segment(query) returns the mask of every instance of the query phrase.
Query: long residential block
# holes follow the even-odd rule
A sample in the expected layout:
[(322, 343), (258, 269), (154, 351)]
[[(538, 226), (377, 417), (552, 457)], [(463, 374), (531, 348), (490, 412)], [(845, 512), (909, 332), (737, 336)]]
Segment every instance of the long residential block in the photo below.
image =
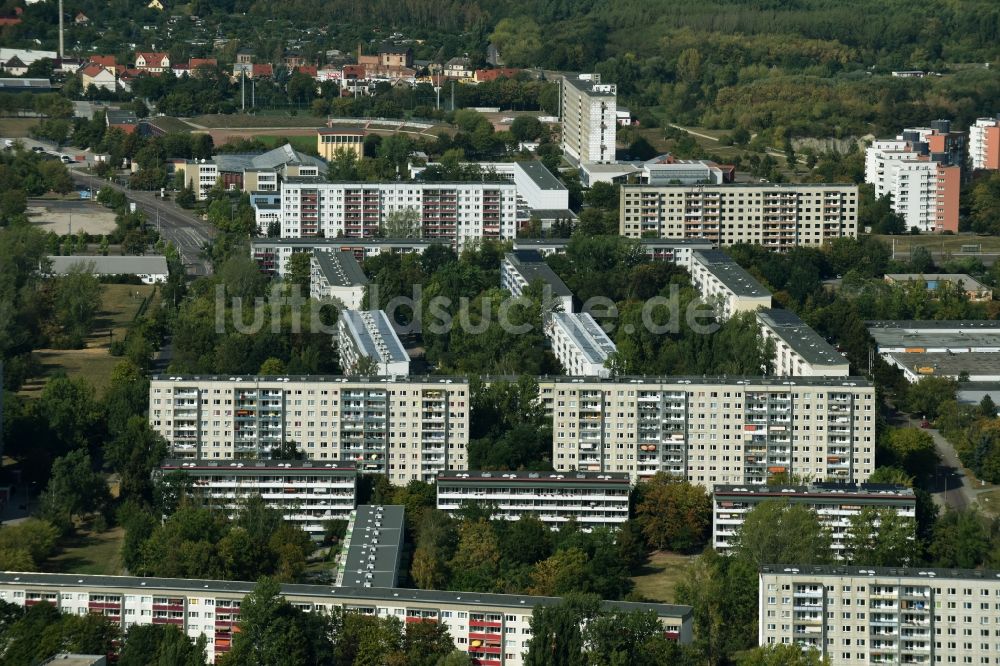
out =
[(211, 460), (269, 459), (284, 442), (294, 441), (311, 461), (353, 461), (362, 472), (387, 474), (390, 482), (402, 486), (412, 480), (432, 481), (440, 471), (466, 469), (469, 432), (469, 384), (467, 378), (431, 377), (359, 378), (314, 375), (283, 377), (234, 376), (155, 376), (151, 379), (149, 416), (151, 427), (167, 440), (172, 458)]
[(620, 473), (606, 474), (577, 472), (571, 473), (470, 471), (457, 473), (442, 473), (437, 476), (437, 509), (454, 514), (467, 505), (476, 503), (494, 508), (494, 517), (513, 520), (529, 515), (535, 516), (554, 529), (572, 519), (585, 529), (597, 527), (614, 527), (628, 520), (630, 480), (627, 474)]
[(718, 246), (746, 243), (758, 244), (778, 251), (800, 246), (819, 246), (833, 238), (857, 236), (858, 190), (856, 185), (806, 184), (707, 184), (694, 186), (674, 185), (662, 186), (622, 185), (620, 199), (620, 233), (625, 237), (638, 238), (649, 235), (667, 238), (697, 238), (709, 240)]
[(501, 264), (501, 286), (515, 296), (521, 296), (526, 288), (533, 283), (540, 282), (544, 290), (548, 291), (548, 298), (552, 298), (559, 311), (568, 313), (574, 310), (572, 293), (563, 281), (545, 262), (541, 253), (535, 250), (516, 250), (506, 254)]
[[(401, 234), (409, 237), (446, 242), (458, 249), (481, 239), (507, 239), (515, 237), (517, 232), (517, 188), (512, 182), (461, 182), (457, 183), (437, 182), (327, 183), (311, 179), (289, 179), (281, 183), (281, 235), (285, 238), (301, 238), (321, 236), (328, 238), (369, 238), (379, 235)], [(406, 216), (413, 216), (413, 225), (402, 232), (396, 228)]]
[(791, 311), (782, 309), (762, 309), (757, 312), (757, 319), (765, 338), (774, 341), (773, 372), (779, 376), (848, 376), (850, 372), (848, 360), (838, 352), (817, 333)]
[(715, 307), (719, 318), (726, 319), (740, 312), (753, 312), (761, 308), (771, 308), (772, 294), (743, 268), (725, 253), (719, 250), (698, 250), (691, 253), (689, 268), (692, 285), (700, 292), (702, 299)]
[(441, 241), (414, 239), (384, 239), (380, 238), (362, 239), (309, 237), (311, 238), (251, 238), (251, 256), (258, 264), (262, 272), (283, 277), (287, 274), (289, 258), (297, 252), (352, 252), (358, 261), (385, 253), (420, 254), (433, 245), (446, 244)]
[(368, 359), (373, 365), (375, 371), (366, 374), (386, 376), (404, 376), (409, 374), (410, 359), (393, 327), (392, 322), (383, 310), (364, 311), (345, 309), (340, 312), (338, 323), (338, 346), (341, 367), (351, 374), (360, 374), (359, 367), (363, 359)]
[[(711, 241), (698, 239), (646, 238), (637, 239), (639, 249), (645, 257), (651, 261), (668, 261), (684, 267), (689, 266), (692, 252), (699, 250), (710, 250), (715, 248)], [(553, 254), (564, 254), (570, 242), (569, 238), (517, 238), (512, 243), (513, 250), (534, 250), (545, 256)]]
[(792, 644), (815, 649), (828, 658), (831, 666), (865, 666), (876, 664), (1000, 664), (1000, 571), (920, 568), (866, 568), (862, 567), (799, 566), (763, 566), (759, 576), (759, 644)]
[(345, 308), (353, 310), (360, 309), (369, 280), (362, 270), (354, 254), (349, 251), (339, 251), (333, 252), (320, 251), (312, 253), (310, 260), (310, 297), (319, 300), (336, 300)]
[(608, 359), (616, 350), (616, 346), (607, 334), (589, 313), (574, 313), (552, 312), (545, 333), (551, 344), (553, 353), (567, 375), (579, 376), (602, 377), (606, 378), (610, 376), (610, 369), (604, 366)]
[[(125, 629), (135, 625), (172, 624), (192, 639), (206, 636), (208, 657), (211, 662), (230, 650), (239, 627), (243, 598), (254, 590), (255, 583), (211, 580), (0, 572), (0, 599), (25, 608), (46, 602), (71, 615), (99, 614)], [(405, 625), (417, 622), (440, 622), (446, 625), (457, 649), (467, 652), (476, 664), (484, 666), (521, 666), (531, 635), (530, 621), (534, 607), (559, 605), (560, 598), (471, 592), (449, 592), (386, 587), (297, 585), (282, 585), (281, 596), (302, 611), (324, 614), (338, 609), (379, 617), (396, 617)], [(601, 602), (605, 610), (650, 611), (656, 613), (667, 636), (686, 644), (692, 641), (692, 609), (688, 606), (610, 601)]]
[(713, 548), (724, 554), (729, 554), (747, 513), (764, 501), (776, 501), (805, 506), (813, 510), (823, 526), (829, 529), (832, 539), (831, 547), (837, 560), (842, 560), (850, 534), (850, 518), (859, 514), (865, 508), (892, 511), (901, 517), (915, 520), (916, 500), (913, 490), (904, 486), (865, 484), (826, 484), (819, 483), (807, 486), (754, 486), (716, 485), (713, 492)]
[(325, 523), (330, 520), (348, 519), (355, 509), (357, 469), (354, 461), (326, 463), (306, 460), (242, 460), (238, 461), (171, 459), (163, 461), (155, 473), (159, 481), (170, 475), (180, 473), (191, 483), (191, 498), (204, 506), (229, 513), (235, 512), (245, 501), (254, 496), (260, 496), (266, 505), (282, 512), (286, 521), (299, 527), (315, 539), (321, 539), (325, 532)]
[(561, 472), (627, 473), (635, 481), (663, 472), (710, 489), (716, 484), (763, 484), (775, 474), (798, 475), (818, 480), (851, 483), (866, 482), (874, 468), (875, 387), (865, 378), (825, 378), (625, 377), (613, 379), (545, 377), (539, 379), (540, 400), (553, 419), (553, 467)]

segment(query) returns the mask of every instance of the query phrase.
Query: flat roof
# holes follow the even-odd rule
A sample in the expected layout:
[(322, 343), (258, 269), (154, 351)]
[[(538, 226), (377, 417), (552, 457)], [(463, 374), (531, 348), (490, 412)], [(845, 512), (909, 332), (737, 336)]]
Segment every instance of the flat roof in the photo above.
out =
[(576, 213), (569, 209), (553, 209), (531, 208), (529, 214), (542, 220), (574, 220), (578, 219)]
[(47, 256), (53, 274), (66, 274), (75, 266), (85, 267), (92, 264), (93, 268), (90, 273), (105, 275), (168, 275), (167, 257), (160, 255), (138, 256), (87, 256), (75, 255), (73, 256)]
[(348, 550), (345, 557), (343, 583), (351, 585), (378, 587), (393, 587), (397, 584), (399, 567), (404, 536), (404, 505), (360, 505), (356, 510)]
[(537, 279), (550, 286), (553, 295), (559, 297), (572, 297), (572, 293), (559, 276), (545, 262), (541, 254), (534, 250), (515, 250), (504, 255), (509, 263), (522, 277), (529, 285)]
[(601, 96), (614, 97), (616, 88), (615, 84), (608, 84), (593, 80), (580, 78), (580, 74), (568, 74), (563, 76), (563, 80), (570, 84), (575, 88), (591, 96)]
[(404, 383), (469, 384), (469, 378), (465, 376), (412, 375), (397, 377), (384, 377), (376, 379), (369, 377), (334, 375), (173, 375), (152, 375), (151, 380), (167, 382), (185, 382), (220, 381), (237, 383), (244, 382), (249, 384), (262, 383), (304, 382), (317, 383), (352, 383), (378, 385), (384, 385), (388, 383)]
[[(689, 247), (695, 249), (713, 249), (714, 245), (711, 241), (703, 239), (671, 238), (643, 238), (639, 239), (627, 239), (633, 242), (637, 242), (644, 247), (661, 248)], [(516, 238), (512, 240), (514, 249), (518, 249), (523, 246), (528, 247), (536, 246), (543, 247), (564, 247), (568, 245), (571, 239), (567, 238)]]
[(771, 293), (733, 259), (720, 250), (706, 250), (695, 250), (691, 256), (713, 274), (729, 291), (738, 296), (763, 298), (771, 297)]
[(567, 190), (566, 186), (539, 161), (535, 160), (521, 160), (514, 163), (523, 170), (540, 189), (545, 190)]
[(772, 486), (718, 484), (713, 487), (713, 495), (746, 495), (776, 497), (811, 497), (860, 498), (898, 498), (916, 500), (913, 489), (905, 486), (888, 484), (854, 484), (816, 483), (809, 485), (794, 485)]
[(347, 134), (364, 136), (366, 132), (364, 128), (360, 126), (338, 126), (334, 127), (317, 129), (317, 133), (320, 135), (343, 135)]
[(460, 482), (467, 481), (500, 483), (507, 482), (546, 483), (570, 484), (575, 483), (610, 483), (630, 485), (630, 475), (626, 473), (571, 472), (494, 471), (484, 471), (471, 470), (459, 472), (438, 472), (437, 481), (449, 481)]
[(340, 316), (363, 355), (382, 363), (404, 362), (408, 363), (410, 359), (385, 312), (381, 310), (362, 311), (345, 309), (341, 311)]
[(553, 324), (557, 325), (564, 330), (573, 343), (590, 363), (603, 364), (610, 354), (616, 352), (616, 346), (604, 330), (600, 327), (589, 313), (575, 313), (553, 312), (551, 316)]
[(956, 330), (984, 330), (1000, 332), (1000, 321), (996, 320), (869, 320), (864, 323), (870, 329), (901, 329), (914, 332), (923, 331), (930, 332)]
[(343, 461), (325, 462), (317, 460), (283, 460), (279, 459), (257, 460), (237, 460), (191, 459), (165, 459), (160, 464), (160, 470), (184, 469), (194, 471), (234, 472), (239, 471), (289, 471), (306, 470), (313, 472), (335, 471), (340, 472), (348, 471), (356, 473), (357, 467), (354, 461)]
[(867, 322), (868, 332), (876, 342), (879, 348), (896, 347), (919, 349), (927, 347), (944, 348), (1000, 348), (1000, 322), (984, 321), (982, 322), (941, 322), (942, 326), (925, 326), (921, 322)]
[(1000, 580), (1000, 571), (992, 570), (951, 569), (927, 567), (865, 567), (818, 565), (776, 565), (769, 564), (761, 566), (760, 573), (791, 574), (803, 576), (815, 575), (820, 576), (890, 577), (894, 578), (911, 577), (932, 580), (936, 578), (974, 580)]
[(939, 376), (957, 376), (963, 373), (967, 373), (971, 376), (994, 375), (1000, 376), (1000, 353), (992, 352), (967, 352), (961, 353), (939, 352), (894, 352), (886, 355), (894, 362), (918, 375)]
[[(539, 383), (581, 384), (605, 384), (609, 386), (622, 387), (627, 385), (642, 386), (675, 385), (681, 387), (689, 385), (733, 385), (772, 386), (792, 388), (796, 386), (818, 386), (836, 388), (873, 388), (872, 382), (864, 377), (793, 377), (753, 376), (740, 377), (723, 375), (719, 376), (622, 376), (614, 378), (580, 377), (561, 375), (544, 375), (536, 378)], [(506, 377), (502, 380), (516, 381), (517, 377)], [(491, 378), (483, 377), (484, 382)]]
[(435, 189), (464, 187), (498, 189), (512, 189), (516, 187), (513, 181), (507, 180), (488, 181), (484, 180), (466, 181), (423, 181), (415, 180), (393, 181), (328, 181), (313, 177), (294, 176), (285, 178), (283, 183), (290, 184), (310, 184), (330, 187), (339, 186), (350, 186), (360, 189), (375, 189), (388, 186), (397, 187), (409, 187), (425, 189)]
[(331, 286), (345, 287), (366, 286), (369, 282), (352, 251), (318, 251), (312, 255), (324, 277)]
[(383, 246), (394, 247), (402, 247), (421, 246), (428, 247), (434, 245), (449, 245), (437, 239), (416, 239), (330, 238), (322, 237), (305, 238), (297, 237), (295, 238), (261, 238), (251, 240), (251, 247), (277, 247), (281, 246), (302, 247), (379, 247)]
[[(354, 600), (394, 602), (442, 603), (475, 606), (480, 605), (516, 608), (559, 605), (563, 600), (559, 597), (550, 597), (455, 591), (422, 590), (406, 588), (378, 587), (369, 588), (349, 586), (338, 587), (300, 584), (282, 584), (282, 594), (316, 598), (317, 602), (328, 603), (343, 599), (348, 603)], [(204, 595), (214, 592), (247, 595), (254, 590), (256, 582), (122, 576), (13, 572), (0, 572), (0, 584), (13, 585), (19, 584), (38, 588), (57, 587), (130, 589), (158, 589)], [(688, 618), (692, 612), (691, 606), (617, 601), (603, 601), (602, 606), (607, 609), (636, 610), (652, 610), (662, 617)]]
[(0, 89), (7, 90), (48, 90), (52, 89), (52, 84), (49, 79), (37, 78), (22, 79), (22, 78), (5, 78), (0, 78)]
[(807, 362), (814, 365), (837, 366), (849, 366), (848, 360), (839, 353), (818, 334), (794, 313), (788, 310), (774, 308), (757, 310), (757, 319)]
[(857, 191), (858, 185), (851, 183), (781, 183), (737, 182), (727, 183), (683, 184), (659, 184), (653, 185), (637, 183), (622, 183), (622, 189), (671, 189), (706, 190), (751, 189), (755, 188), (764, 189), (789, 190), (831, 188), (845, 188)]
[(885, 274), (884, 279), (898, 282), (923, 281), (928, 283), (935, 282), (949, 282), (957, 286), (961, 283), (965, 290), (970, 291), (989, 291), (993, 289), (967, 274), (954, 273), (950, 274), (921, 273), (923, 274)]

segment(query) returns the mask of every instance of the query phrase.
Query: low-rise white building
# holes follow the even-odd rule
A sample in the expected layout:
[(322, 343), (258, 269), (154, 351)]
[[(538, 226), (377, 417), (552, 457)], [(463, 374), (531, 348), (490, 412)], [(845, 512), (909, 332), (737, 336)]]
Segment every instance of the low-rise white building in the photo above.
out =
[(312, 253), (310, 260), (311, 269), (310, 296), (318, 300), (336, 300), (349, 310), (360, 310), (368, 281), (352, 251), (319, 251)]
[(552, 350), (567, 375), (608, 378), (611, 370), (604, 365), (608, 357), (617, 350), (615, 344), (589, 313), (571, 313), (555, 312), (550, 314), (550, 320), (545, 328), (545, 332), (552, 345)]
[(147, 256), (47, 256), (51, 268), (50, 275), (64, 275), (74, 270), (79, 270), (99, 276), (131, 276), (139, 278), (144, 284), (162, 283), (167, 281), (169, 273), (166, 257), (161, 255), (151, 255)]
[(849, 361), (828, 343), (823, 338), (791, 311), (782, 309), (762, 309), (757, 311), (757, 318), (765, 338), (774, 342), (773, 373), (779, 376), (850, 376)]
[(859, 514), (865, 508), (894, 511), (898, 516), (916, 521), (916, 499), (913, 489), (903, 486), (864, 484), (819, 483), (808, 486), (753, 486), (715, 485), (713, 493), (713, 531), (712, 546), (721, 553), (729, 554), (735, 544), (735, 540), (748, 512), (766, 500), (806, 506), (815, 512), (821, 525), (829, 530), (832, 538), (831, 548), (836, 559), (842, 560), (850, 537), (850, 518)]
[(516, 250), (506, 254), (501, 265), (501, 287), (515, 296), (521, 296), (525, 288), (535, 282), (541, 282), (547, 298), (551, 299), (557, 311), (569, 313), (574, 311), (572, 293), (562, 280), (545, 262), (541, 254), (533, 250)]
[(252, 496), (260, 496), (266, 505), (282, 512), (286, 521), (301, 528), (313, 538), (318, 540), (323, 538), (327, 520), (347, 520), (355, 508), (357, 468), (354, 462), (325, 462), (302, 460), (243, 460), (235, 461), (213, 460), (172, 459), (163, 461), (155, 474), (160, 482), (169, 475), (180, 474), (190, 481), (190, 498), (204, 506), (231, 514)]
[(338, 349), (340, 353), (340, 362), (343, 369), (350, 374), (356, 373), (362, 358), (370, 359), (378, 376), (408, 376), (410, 359), (385, 312), (381, 310), (366, 311), (352, 310), (341, 310), (338, 322)]
[(466, 505), (477, 504), (494, 509), (493, 517), (508, 520), (517, 520), (526, 515), (535, 516), (554, 529), (572, 519), (585, 529), (596, 527), (615, 527), (626, 521), (629, 514), (629, 494), (631, 486), (629, 476), (622, 473), (597, 474), (593, 473), (510, 472), (470, 471), (466, 472), (439, 474), (436, 481), (437, 509), (454, 515)]
[(762, 308), (771, 308), (771, 293), (743, 268), (721, 250), (700, 250), (692, 252), (689, 267), (692, 285), (700, 292), (702, 299), (716, 307), (719, 318), (724, 320), (739, 312), (752, 312)]

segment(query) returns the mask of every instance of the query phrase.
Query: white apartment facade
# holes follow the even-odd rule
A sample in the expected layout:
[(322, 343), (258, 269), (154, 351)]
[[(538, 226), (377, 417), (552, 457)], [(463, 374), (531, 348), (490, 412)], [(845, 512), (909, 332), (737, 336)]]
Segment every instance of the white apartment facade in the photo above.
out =
[(168, 441), (171, 457), (189, 460), (239, 460), (268, 459), (282, 443), (293, 440), (309, 460), (324, 462), (352, 460), (361, 472), (386, 474), (393, 484), (404, 485), (411, 480), (432, 481), (438, 472), (467, 469), (470, 401), (468, 378), (420, 377), (370, 379), (315, 375), (287, 377), (227, 376), (155, 376), (151, 379), (149, 419), (151, 427)]
[(363, 311), (346, 309), (341, 311), (338, 320), (338, 347), (341, 367), (350, 374), (356, 374), (362, 358), (370, 359), (375, 366), (376, 374), (382, 376), (405, 376), (409, 374), (410, 359), (384, 310)]
[(995, 170), (1000, 169), (1000, 118), (978, 118), (969, 129), (969, 151), (972, 168), (976, 170)]
[(707, 184), (703, 185), (622, 185), (620, 200), (620, 234), (627, 237), (700, 238), (721, 246), (743, 243), (759, 244), (770, 249), (781, 251), (800, 246), (817, 247), (834, 238), (857, 236), (858, 190), (857, 185), (819, 184)]
[(258, 264), (262, 272), (282, 277), (287, 274), (289, 257), (298, 252), (352, 252), (358, 261), (385, 253), (398, 253), (402, 254), (415, 253), (420, 254), (433, 245), (445, 244), (440, 241), (413, 239), (385, 239), (371, 238), (367, 239), (331, 238), (315, 237), (311, 238), (251, 238), (251, 256)]
[[(229, 651), (240, 621), (242, 600), (253, 591), (255, 583), (196, 579), (177, 579), (6, 572), (0, 574), (0, 599), (23, 607), (47, 602), (66, 613), (76, 615), (99, 614), (126, 630), (133, 625), (173, 624), (192, 640), (205, 635), (209, 663)], [(281, 594), (290, 604), (305, 612), (327, 614), (336, 609), (384, 618), (395, 617), (404, 624), (432, 621), (446, 625), (456, 648), (465, 652), (480, 666), (521, 666), (531, 637), (530, 621), (535, 606), (558, 604), (559, 598), (465, 592), (456, 592), (378, 587), (340, 587), (288, 584), (281, 587)], [(692, 610), (690, 606), (609, 601), (601, 602), (604, 610), (655, 611), (667, 636), (685, 645), (692, 641)]]
[[(637, 240), (638, 246), (643, 255), (651, 261), (664, 261), (671, 262), (683, 267), (689, 267), (692, 253), (699, 250), (709, 250), (714, 249), (713, 243), (709, 241), (696, 239), (669, 239), (643, 238)], [(554, 254), (564, 254), (571, 239), (567, 238), (517, 238), (512, 243), (513, 250), (535, 250), (544, 257)]]
[(791, 377), (806, 376), (849, 376), (850, 369), (848, 360), (795, 314), (788, 310), (771, 308), (757, 310), (757, 319), (765, 339), (773, 341), (774, 351), (772, 362), (774, 375)]
[(607, 360), (616, 350), (615, 344), (589, 313), (554, 312), (549, 315), (549, 321), (545, 328), (545, 334), (551, 344), (553, 353), (567, 375), (606, 378), (610, 376), (610, 369), (604, 366)]
[(759, 644), (792, 644), (817, 650), (829, 659), (831, 666), (867, 666), (874, 664), (1000, 664), (1000, 571), (918, 568), (873, 568), (775, 565), (762, 567), (759, 578)]
[(876, 197), (890, 196), (893, 210), (904, 218), (906, 229), (916, 228), (924, 232), (958, 231), (958, 207), (961, 176), (961, 167), (936, 160), (923, 147), (924, 143), (901, 136), (894, 140), (878, 140), (866, 149), (865, 182), (874, 185)]
[(772, 294), (736, 262), (723, 252), (718, 250), (699, 250), (691, 253), (688, 267), (692, 284), (699, 292), (703, 300), (713, 306), (716, 310), (718, 318), (725, 320), (740, 312), (754, 312), (761, 308), (770, 308), (772, 303)]
[(901, 517), (912, 520), (915, 537), (916, 498), (912, 489), (902, 486), (859, 484), (817, 484), (807, 486), (775, 486), (755, 487), (731, 485), (716, 485), (713, 490), (713, 548), (723, 554), (730, 554), (748, 512), (764, 501), (786, 502), (792, 505), (803, 505), (814, 511), (821, 525), (828, 529), (832, 539), (831, 548), (836, 559), (843, 560), (850, 534), (851, 517), (860, 514), (863, 508), (892, 511)]
[(459, 250), (474, 242), (485, 239), (501, 240), (515, 238), (518, 228), (516, 185), (510, 182), (487, 183), (481, 182), (444, 183), (439, 182), (328, 183), (310, 179), (289, 178), (281, 183), (281, 234), (283, 238), (301, 238), (321, 236), (328, 238), (371, 238), (382, 233), (391, 214), (412, 211), (419, 221), (413, 235), (420, 239), (446, 242)]
[(624, 377), (606, 380), (574, 377), (539, 379), (540, 400), (553, 419), (553, 468), (558, 472), (628, 473), (634, 482), (663, 472), (710, 489), (717, 484), (764, 484), (775, 474), (786, 474), (846, 483), (864, 483), (874, 470), (875, 390), (865, 378), (822, 378)]
[(154, 472), (159, 480), (174, 473), (181, 473), (191, 482), (191, 498), (203, 506), (233, 514), (249, 497), (260, 496), (267, 506), (281, 511), (286, 521), (300, 528), (316, 540), (324, 538), (326, 521), (349, 518), (356, 507), (356, 489), (357, 469), (353, 461), (347, 463), (285, 460), (228, 461), (212, 460), (168, 459)]
[(627, 474), (601, 474), (577, 472), (573, 473), (468, 471), (464, 472), (439, 474), (436, 481), (437, 509), (454, 515), (466, 505), (475, 503), (494, 509), (494, 518), (517, 520), (526, 515), (535, 516), (554, 530), (572, 519), (586, 531), (596, 527), (616, 527), (628, 519), (631, 483)]
[(578, 74), (563, 76), (561, 90), (561, 109), (562, 147), (565, 154), (578, 163), (613, 163), (616, 157), (617, 97), (615, 84), (601, 84), (600, 74)]

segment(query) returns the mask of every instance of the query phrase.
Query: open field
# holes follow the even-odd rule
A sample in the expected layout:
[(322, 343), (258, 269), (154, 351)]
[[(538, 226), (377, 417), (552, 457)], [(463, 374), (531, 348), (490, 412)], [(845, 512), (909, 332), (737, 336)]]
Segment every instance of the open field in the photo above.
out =
[(115, 228), (115, 212), (92, 201), (81, 201), (77, 196), (77, 200), (33, 199), (28, 202), (27, 214), (30, 222), (45, 232), (51, 231), (57, 234), (76, 234), (81, 230), (94, 235), (110, 234)]
[(634, 592), (649, 600), (666, 603), (675, 603), (674, 589), (676, 584), (685, 578), (687, 570), (696, 556), (683, 555), (675, 553), (662, 551), (656, 551), (650, 555), (639, 575), (631, 577), (635, 585)]
[(191, 132), (194, 128), (189, 124), (183, 120), (168, 116), (157, 116), (148, 119), (150, 123), (168, 133), (186, 133)]
[(155, 307), (159, 297), (159, 291), (152, 285), (105, 284), (103, 288), (102, 307), (95, 322), (94, 330), (87, 340), (84, 349), (38, 349), (33, 353), (43, 367), (42, 374), (26, 382), (20, 393), (26, 395), (35, 395), (41, 391), (48, 377), (59, 371), (63, 371), (70, 377), (85, 377), (100, 395), (107, 387), (112, 369), (121, 359), (110, 355), (109, 348), (111, 339), (122, 339), (145, 297), (152, 297), (149, 307)]
[(227, 115), (217, 114), (207, 114), (188, 119), (186, 123), (195, 127), (203, 129), (244, 128), (310, 128), (314, 129), (325, 125), (324, 118), (314, 116), (307, 114), (293, 116), (289, 115), (260, 115), (238, 114)]
[(914, 247), (924, 247), (933, 253), (947, 253), (960, 254), (963, 245), (975, 245), (980, 247), (979, 252), (990, 254), (1000, 252), (1000, 237), (994, 236), (984, 236), (972, 234), (957, 234), (955, 235), (873, 235), (873, 237), (883, 242), (890, 247), (894, 245), (896, 253), (907, 255)]
[(31, 128), (38, 124), (39, 118), (0, 117), (0, 137), (12, 138), (23, 137), (27, 137)]
[(49, 572), (97, 575), (120, 575), (124, 572), (121, 560), (121, 547), (124, 537), (124, 529), (117, 527), (101, 533), (83, 532), (67, 543), (57, 555), (49, 559), (44, 565), (44, 570)]

